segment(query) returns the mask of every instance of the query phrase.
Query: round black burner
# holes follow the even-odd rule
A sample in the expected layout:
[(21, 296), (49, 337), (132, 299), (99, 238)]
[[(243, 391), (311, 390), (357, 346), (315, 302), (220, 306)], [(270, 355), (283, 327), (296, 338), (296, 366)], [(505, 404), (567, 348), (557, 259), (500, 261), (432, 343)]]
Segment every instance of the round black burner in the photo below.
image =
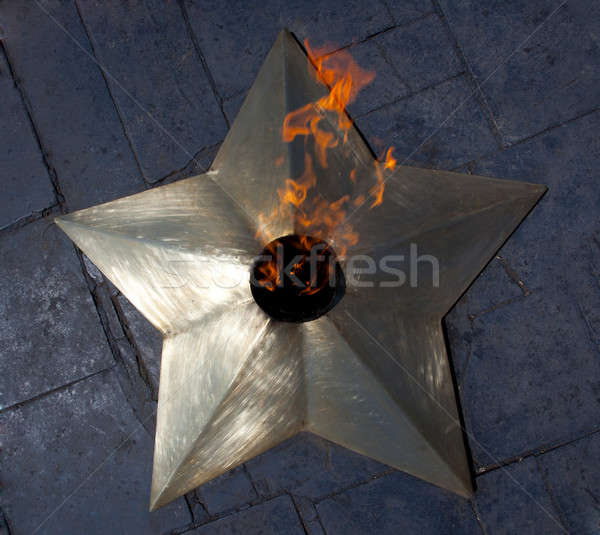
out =
[(252, 268), (250, 282), (252, 294), (256, 302), (265, 312), (276, 320), (292, 322), (303, 322), (316, 319), (332, 309), (343, 296), (345, 291), (345, 278), (332, 247), (324, 241), (305, 235), (287, 235), (274, 240), (265, 247), (261, 255), (255, 261)]

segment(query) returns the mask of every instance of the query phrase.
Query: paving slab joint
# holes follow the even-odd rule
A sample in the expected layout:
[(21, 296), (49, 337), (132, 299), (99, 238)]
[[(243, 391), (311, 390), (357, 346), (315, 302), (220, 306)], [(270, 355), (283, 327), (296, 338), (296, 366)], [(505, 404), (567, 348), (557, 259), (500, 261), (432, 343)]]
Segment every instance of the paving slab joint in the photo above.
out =
[(231, 126), (224, 109), (223, 100), (218, 91), (216, 84), (205, 57), (199, 44), (199, 42), (191, 24), (188, 12), (183, 0), (177, 0), (180, 8), (186, 29), (206, 76), (216, 101), (219, 107), (228, 129)]
[(102, 65), (98, 58), (92, 36), (83, 17), (78, 0), (74, 0), (74, 5), (91, 50), (91, 54), (100, 72), (105, 84), (106, 88), (116, 112), (125, 138), (136, 163), (139, 172), (147, 188), (148, 186), (148, 181), (144, 173), (143, 168), (139, 159), (131, 138), (129, 134), (123, 114), (115, 98), (108, 79), (106, 70)]
[(431, 0), (438, 16), (444, 26), (449, 37), (454, 46), (454, 50), (465, 71), (467, 80), (473, 92), (473, 94), (483, 114), (498, 145), (501, 150), (507, 148), (508, 144), (504, 139), (482, 89), (464, 53), (456, 36), (452, 30), (448, 21), (438, 0)]

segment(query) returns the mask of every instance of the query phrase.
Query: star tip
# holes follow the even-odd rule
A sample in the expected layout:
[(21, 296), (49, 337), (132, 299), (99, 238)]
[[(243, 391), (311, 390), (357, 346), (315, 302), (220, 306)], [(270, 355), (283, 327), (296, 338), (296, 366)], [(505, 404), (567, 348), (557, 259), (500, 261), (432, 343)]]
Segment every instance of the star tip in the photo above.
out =
[(149, 507), (149, 512), (153, 512), (157, 510), (164, 505), (164, 504), (160, 502), (160, 496), (152, 496), (150, 500)]

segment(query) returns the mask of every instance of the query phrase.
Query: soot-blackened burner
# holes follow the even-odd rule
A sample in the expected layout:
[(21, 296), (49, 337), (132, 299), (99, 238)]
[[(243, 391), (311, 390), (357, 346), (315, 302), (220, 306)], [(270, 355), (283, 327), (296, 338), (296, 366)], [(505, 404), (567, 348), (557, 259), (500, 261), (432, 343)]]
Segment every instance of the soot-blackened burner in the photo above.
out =
[(310, 236), (302, 235), (287, 235), (271, 241), (264, 249), (252, 267), (250, 281), (252, 294), (257, 304), (269, 315), (276, 320), (291, 322), (304, 322), (316, 319), (328, 312), (341, 300), (345, 291), (345, 280), (343, 271), (330, 244)]
[[(282, 138), (282, 124), (293, 110), (320, 110), (313, 105), (330, 92), (291, 34), (282, 30), (208, 172), (58, 218), (57, 223), (112, 282), (164, 336), (156, 428), (151, 510), (162, 506), (300, 432), (306, 431), (467, 497), (473, 490), (441, 323), (443, 317), (546, 190), (539, 185), (399, 165), (385, 176), (355, 128), (341, 132), (337, 120), (329, 123), (326, 167), (321, 153), (299, 136), (292, 141)], [(259, 250), (276, 236), (283, 237), (284, 260), (298, 250), (294, 236), (316, 236), (336, 247), (347, 280), (344, 293), (341, 276), (334, 287), (317, 288), (325, 279), (322, 272), (310, 286), (316, 297), (307, 298), (300, 286), (258, 292), (246, 282)], [(281, 210), (280, 192), (292, 178), (311, 186), (317, 200), (368, 199), (362, 206), (346, 203), (347, 213), (320, 234), (303, 225), (307, 219), (299, 209)], [(407, 258), (416, 243), (420, 253), (438, 259), (439, 285), (424, 284), (428, 271), (411, 273), (406, 284), (390, 286), (389, 259)], [(367, 282), (352, 261), (361, 257), (387, 269), (375, 271)], [(300, 180), (309, 160), (320, 170), (317, 183)], [(361, 238), (348, 241), (347, 217)]]

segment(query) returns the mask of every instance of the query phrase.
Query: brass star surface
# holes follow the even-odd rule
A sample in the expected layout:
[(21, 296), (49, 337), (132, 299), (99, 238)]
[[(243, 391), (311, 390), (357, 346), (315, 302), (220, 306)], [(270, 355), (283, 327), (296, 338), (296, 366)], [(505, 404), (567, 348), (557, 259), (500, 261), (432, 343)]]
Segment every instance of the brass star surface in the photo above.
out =
[[(386, 180), (383, 203), (374, 210), (358, 209), (351, 217), (361, 236), (346, 256), (365, 254), (378, 261), (388, 254), (410, 256), (412, 246), (439, 261), (439, 285), (432, 284), (431, 263), (419, 262), (413, 275), (426, 283), (384, 286), (384, 274), (354, 277), (373, 284), (348, 285), (344, 298), (328, 313), (308, 323), (279, 322), (266, 315), (252, 299), (247, 277), (254, 258), (264, 246), (255, 238), (260, 214), (271, 213), (280, 201), (277, 191), (288, 177), (300, 176), (307, 144), (282, 141), (281, 128), (285, 115), (328, 92), (324, 84), (318, 81), (300, 46), (287, 31), (281, 31), (208, 173), (56, 218), (58, 225), (164, 336), (161, 367), (151, 500), (152, 511), (301, 431), (307, 431), (464, 496), (473, 493), (470, 473), (441, 322), (443, 317), (546, 190), (544, 186), (399, 165)], [(316, 186), (324, 198), (367, 195), (375, 179), (374, 157), (354, 127), (345, 143), (329, 151), (328, 169)], [(294, 218), (282, 214), (269, 223), (274, 237), (298, 233)], [(353, 168), (357, 170), (355, 182), (344, 179)], [(326, 238), (336, 245), (336, 229)]]

